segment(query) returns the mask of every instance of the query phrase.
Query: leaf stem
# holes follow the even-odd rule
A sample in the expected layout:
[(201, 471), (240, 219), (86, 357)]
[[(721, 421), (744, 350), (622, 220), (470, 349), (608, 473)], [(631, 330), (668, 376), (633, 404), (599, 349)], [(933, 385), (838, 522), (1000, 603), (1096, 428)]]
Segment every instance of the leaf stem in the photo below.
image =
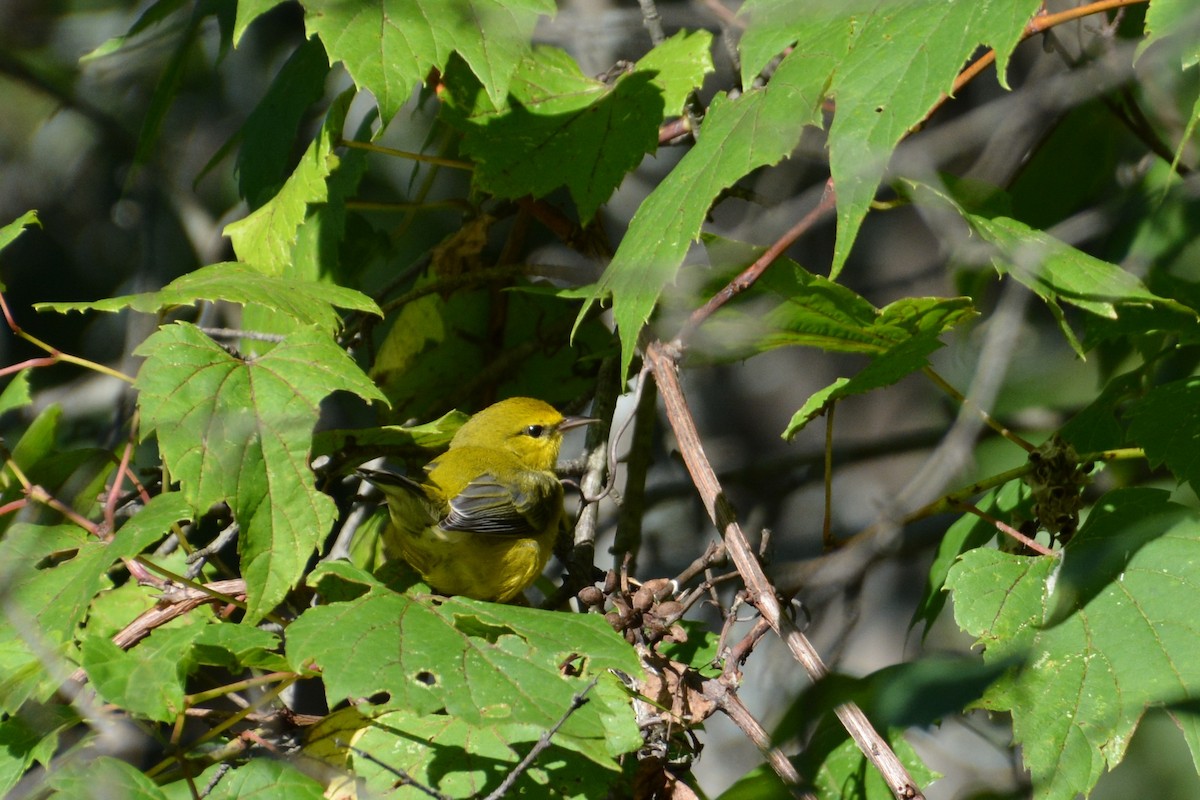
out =
[(473, 165), (463, 161), (436, 156), (432, 156), (414, 152), (395, 149), (360, 141), (343, 139), (338, 143), (342, 146), (353, 149), (359, 149), (378, 154), (385, 155), (467, 171), (473, 171)]
[(16, 322), (2, 293), (0, 293), (0, 311), (9, 327), (15, 335), (47, 353), (48, 357), (29, 360), (0, 370), (0, 377), (27, 367), (45, 367), (60, 362), (70, 363), (133, 384), (135, 380), (119, 371), (105, 365), (65, 353), (27, 332)]
[(289, 672), (274, 672), (246, 679), (220, 687), (191, 695), (186, 695), (184, 699), (186, 704), (190, 707), (219, 697), (257, 687), (267, 685), (283, 679), (296, 677), (295, 673)]
[(1012, 431), (995, 419), (984, 409), (965, 396), (943, 378), (930, 366), (925, 366), (922, 371), (937, 387), (961, 405), (972, 407), (985, 423), (1001, 436), (1028, 452), (1032, 452), (1037, 449), (1034, 445)]

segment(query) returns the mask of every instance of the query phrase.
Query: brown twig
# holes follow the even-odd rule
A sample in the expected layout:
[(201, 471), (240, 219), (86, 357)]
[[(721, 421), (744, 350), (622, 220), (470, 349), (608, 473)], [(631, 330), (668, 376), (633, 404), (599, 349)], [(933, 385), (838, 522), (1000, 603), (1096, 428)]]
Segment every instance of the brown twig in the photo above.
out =
[(775, 242), (755, 261), (720, 290), (703, 306), (692, 313), (678, 335), (677, 342), (685, 343), (699, 326), (722, 306), (734, 297), (752, 286), (775, 260), (802, 235), (834, 210), (836, 203), (836, 195), (832, 179), (828, 179), (818, 204)]
[(677, 576), (674, 580), (677, 586), (682, 587), (694, 577), (708, 569), (715, 564), (723, 563), (726, 559), (725, 547), (723, 542), (711, 542), (702, 555), (696, 559)]
[[(244, 579), (231, 579), (207, 584), (201, 589), (184, 586), (172, 589), (169, 598), (141, 614), (111, 638), (113, 643), (126, 651), (154, 630), (208, 602), (223, 602), (233, 598), (245, 599), (246, 589)], [(86, 678), (86, 672), (81, 668), (71, 675), (72, 680), (81, 681)]]
[[(667, 417), (675, 434), (684, 461), (709, 515), (722, 534), (728, 553), (745, 582), (748, 599), (782, 640), (810, 677), (815, 681), (828, 674), (828, 670), (814, 647), (788, 614), (784, 613), (774, 588), (764, 573), (734, 515), (704, 451), (677, 375), (678, 350), (655, 340), (647, 346), (645, 356), (653, 371), (664, 401)], [(836, 707), (835, 712), (861, 751), (880, 772), (895, 797), (901, 800), (923, 798), (922, 792), (883, 737), (876, 732), (862, 710), (856, 704), (849, 703)]]
[(816, 800), (816, 795), (809, 791), (801, 788), (802, 780), (792, 763), (782, 751), (772, 745), (770, 735), (765, 729), (743, 704), (735, 688), (723, 679), (710, 679), (703, 682), (703, 695), (709, 700), (731, 720), (762, 753), (771, 767), (788, 787), (792, 795), (800, 800)]

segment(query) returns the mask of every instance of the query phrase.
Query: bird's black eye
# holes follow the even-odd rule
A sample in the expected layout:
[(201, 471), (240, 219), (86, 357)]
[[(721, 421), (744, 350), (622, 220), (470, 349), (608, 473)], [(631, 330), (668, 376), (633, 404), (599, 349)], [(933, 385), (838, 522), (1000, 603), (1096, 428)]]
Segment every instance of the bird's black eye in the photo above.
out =
[(524, 433), (529, 436), (535, 438), (540, 438), (545, 434), (546, 430), (545, 426), (539, 425), (531, 425), (524, 428)]

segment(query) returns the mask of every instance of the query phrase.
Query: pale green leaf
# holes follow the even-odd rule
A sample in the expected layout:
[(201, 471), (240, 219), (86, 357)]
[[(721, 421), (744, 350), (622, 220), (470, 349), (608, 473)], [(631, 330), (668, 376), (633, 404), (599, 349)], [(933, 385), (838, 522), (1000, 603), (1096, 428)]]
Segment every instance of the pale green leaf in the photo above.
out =
[(0, 394), (0, 415), (8, 411), (29, 405), (32, 401), (29, 380), (29, 370), (25, 369), (14, 375)]
[[(983, 644), (986, 661), (1023, 656), (1028, 665), (988, 691), (983, 702), (988, 709), (1012, 713), (1015, 737), (1034, 781), (1034, 798), (1064, 800), (1089, 793), (1102, 773), (1120, 763), (1127, 745), (1147, 707), (1196, 703), (1200, 696), (1200, 626), (1193, 611), (1200, 565), (1200, 512), (1167, 502), (1166, 491), (1127, 488), (1104, 495), (1064, 552), (1062, 563), (1053, 558), (1017, 556), (980, 548), (964, 554), (948, 577), (958, 624)], [(1200, 754), (1200, 730), (1190, 715), (1181, 727), (1193, 755)]]
[(315, 325), (326, 331), (333, 332), (341, 323), (335, 307), (382, 316), (382, 312), (373, 300), (358, 291), (322, 282), (302, 280), (267, 274), (237, 262), (212, 264), (181, 276), (159, 291), (104, 299), (91, 302), (60, 302), (35, 304), (36, 309), (63, 312), (91, 310), (105, 312), (115, 312), (128, 308), (141, 312), (154, 314), (203, 301), (224, 301), (244, 304), (257, 304), (284, 314), (303, 325)]
[[(372, 714), (369, 723), (353, 743), (358, 752), (349, 756), (355, 771), (375, 793), (388, 793), (396, 778), (389, 768), (402, 770), (424, 785), (435, 786), (443, 795), (454, 798), (482, 797), (495, 790), (542, 734), (535, 725), (501, 725), (480, 728), (450, 715), (418, 715), (404, 708)], [(603, 795), (610, 784), (621, 776), (613, 762), (603, 765), (579, 758), (561, 745), (557, 734), (548, 747), (519, 778), (511, 790), (512, 796), (585, 800)], [(588, 696), (589, 703), (596, 702), (596, 688)], [(361, 756), (364, 751), (374, 758), (370, 759)]]
[(171, 722), (184, 710), (184, 680), (193, 665), (188, 652), (194, 639), (205, 626), (189, 625), (184, 627), (158, 629), (127, 653), (105, 636), (91, 636), (84, 638), (81, 649), (83, 667), (100, 697), (131, 714), (162, 722)]
[(712, 36), (708, 31), (679, 31), (646, 54), (635, 64), (634, 71), (651, 74), (651, 82), (661, 90), (666, 116), (677, 116), (683, 113), (683, 106), (689, 94), (702, 85), (704, 79), (714, 68), (711, 54)]
[(782, 435), (785, 440), (790, 439), (814, 419), (824, 414), (829, 405), (845, 395), (854, 394), (850, 379), (843, 377), (839, 377), (834, 382), (812, 394), (805, 402), (793, 415)]
[[(50, 796), (59, 800), (95, 800), (99, 798), (121, 798), (125, 800), (166, 800), (162, 790), (139, 768), (125, 761), (106, 755), (98, 755), (88, 758), (68, 759), (64, 767), (51, 772), (47, 782), (49, 787), (56, 791)], [(103, 793), (97, 791), (102, 787)]]
[[(153, 543), (168, 535), (173, 524), (189, 517), (190, 511), (179, 493), (166, 493), (155, 497), (121, 527), (110, 541), (101, 541), (70, 524), (50, 527), (19, 523), (11, 528), (0, 542), (0, 584), (6, 587), (7, 600), (36, 624), (37, 635), (51, 642), (69, 642), (95, 595), (104, 585), (106, 571), (120, 559), (136, 556)], [(50, 559), (54, 565), (39, 570), (28, 567)]]
[[(910, 622), (910, 629), (920, 622), (925, 623), (924, 634), (928, 633), (931, 626), (940, 615), (948, 598), (945, 589), (947, 576), (961, 554), (986, 544), (998, 535), (994, 524), (973, 514), (964, 514), (940, 537), (923, 593)], [(1025, 517), (1029, 519), (1030, 491), (1022, 480), (1013, 480), (996, 490), (990, 491), (974, 503), (975, 507), (994, 518), (1012, 519), (1019, 514), (1018, 508), (1025, 507)]]
[(322, 398), (337, 390), (351, 391), (368, 400), (384, 399), (375, 386), (328, 336), (311, 329), (290, 335), (265, 355), (244, 360), (233, 356), (191, 325), (181, 323), (161, 328), (134, 352), (147, 358), (137, 378), (144, 437), (155, 431), (164, 460), (191, 506), (203, 512), (216, 502), (228, 502), (240, 527), (239, 546), (249, 599), (248, 619), (256, 620), (272, 609), (298, 580), (310, 555), (328, 531), (336, 513), (331, 499), (317, 490), (308, 465), (312, 434)]
[[(611, 668), (636, 676), (640, 671), (635, 654), (599, 615), (564, 614), (453, 598), (441, 601), (375, 588), (364, 596), (308, 610), (288, 629), (287, 656), (297, 670), (311, 664), (321, 667), (329, 702), (387, 692), (386, 706), (424, 716), (442, 709), (465, 724), (481, 728), (518, 724), (544, 729), (554, 724), (589, 679)], [(562, 728), (559, 741), (602, 762), (636, 744), (630, 737), (631, 714), (616, 720), (608, 704), (592, 703), (576, 711)], [(585, 654), (580, 677), (565, 677), (560, 666), (574, 654)], [(352, 641), (344, 637), (349, 630), (356, 631)]]

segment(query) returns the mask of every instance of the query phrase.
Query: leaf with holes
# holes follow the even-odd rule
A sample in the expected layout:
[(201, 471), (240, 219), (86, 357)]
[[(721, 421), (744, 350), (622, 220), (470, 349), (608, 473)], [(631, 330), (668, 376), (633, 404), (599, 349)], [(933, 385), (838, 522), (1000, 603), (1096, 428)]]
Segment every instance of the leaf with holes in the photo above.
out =
[[(635, 653), (600, 615), (567, 614), (486, 603), (462, 598), (441, 599), (393, 592), (363, 578), (373, 588), (364, 596), (308, 610), (288, 628), (287, 655), (294, 668), (320, 667), (330, 705), (346, 699), (388, 693), (383, 705), (423, 716), (442, 710), (474, 729), (493, 730), (512, 725), (529, 725), (542, 731), (554, 725), (570, 705), (572, 697), (596, 675), (610, 681), (609, 668), (631, 675), (641, 674)], [(605, 700), (607, 689), (572, 715), (556, 739), (602, 763), (636, 745), (638, 738), (627, 699)]]

